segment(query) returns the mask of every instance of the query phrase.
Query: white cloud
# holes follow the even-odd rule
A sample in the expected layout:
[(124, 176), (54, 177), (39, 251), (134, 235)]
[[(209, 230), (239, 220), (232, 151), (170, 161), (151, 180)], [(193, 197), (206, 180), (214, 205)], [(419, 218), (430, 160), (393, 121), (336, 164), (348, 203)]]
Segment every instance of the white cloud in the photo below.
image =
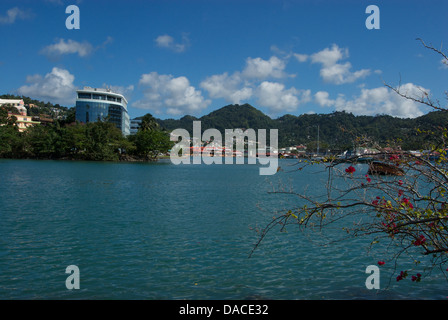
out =
[(41, 50), (41, 54), (43, 54), (49, 57), (58, 57), (62, 55), (69, 54), (78, 54), (79, 57), (85, 57), (89, 55), (94, 51), (94, 47), (90, 43), (86, 42), (81, 43), (70, 39), (67, 40), (61, 39), (57, 43), (50, 45), (46, 47)]
[(288, 76), (284, 71), (286, 64), (284, 61), (273, 55), (269, 60), (265, 60), (261, 58), (247, 58), (245, 68), (242, 72), (242, 77), (249, 79), (256, 79), (279, 78), (283, 78)]
[(299, 54), (295, 53), (293, 54), (296, 59), (300, 62), (304, 62), (308, 60), (309, 56), (305, 54)]
[(171, 75), (159, 75), (156, 71), (151, 73), (142, 75), (139, 84), (147, 89), (144, 90), (144, 98), (134, 103), (134, 107), (153, 111), (154, 113), (159, 114), (165, 111), (169, 114), (173, 115), (190, 114), (196, 114), (207, 107), (212, 102), (209, 100), (205, 100), (201, 92), (197, 90), (192, 86), (187, 78), (182, 76), (176, 78)]
[[(368, 115), (385, 114), (402, 118), (414, 118), (423, 115), (418, 103), (402, 97), (393, 91), (386, 87), (379, 87), (371, 89), (362, 89), (360, 95), (350, 100), (343, 95), (339, 95), (335, 100), (329, 99), (329, 94), (324, 91), (317, 92), (314, 96), (315, 100), (319, 105), (327, 107), (333, 107), (338, 111), (345, 111), (350, 112), (356, 115)], [(410, 83), (400, 86), (400, 92), (410, 97), (421, 98), (424, 92), (429, 93), (429, 90)]]
[(334, 101), (329, 99), (329, 93), (324, 91), (318, 91), (314, 96), (317, 103), (321, 106), (329, 107), (330, 106), (334, 105)]
[(268, 61), (261, 58), (247, 58), (245, 67), (241, 72), (237, 71), (232, 74), (226, 72), (222, 74), (212, 75), (201, 82), (200, 86), (207, 91), (211, 98), (223, 98), (227, 101), (234, 104), (239, 104), (243, 101), (254, 98), (259, 106), (268, 108), (271, 113), (291, 112), (296, 111), (299, 106), (311, 100), (311, 90), (299, 90), (293, 87), (286, 89), (285, 84), (277, 81), (270, 81), (271, 78), (282, 79), (292, 76), (285, 72), (286, 61), (273, 55)]
[(30, 85), (25, 85), (19, 88), (17, 91), (20, 95), (28, 96), (33, 98), (60, 104), (65, 105), (74, 105), (76, 89), (73, 83), (75, 78), (69, 71), (54, 67), (50, 73), (48, 73), (43, 77), (40, 75), (27, 76), (27, 81)]
[(448, 69), (448, 60), (444, 58), (442, 58), (440, 62), (441, 62), (443, 70), (444, 69)]
[(159, 47), (168, 49), (172, 51), (180, 53), (185, 51), (189, 45), (190, 42), (187, 34), (183, 34), (182, 36), (182, 40), (180, 43), (176, 43), (173, 37), (169, 35), (165, 34), (166, 35), (161, 35), (156, 38), (155, 41), (157, 46)]
[(30, 14), (22, 10), (17, 7), (15, 7), (8, 10), (7, 9), (6, 15), (0, 15), (0, 24), (12, 24), (16, 22), (16, 20), (20, 19), (22, 20), (27, 18), (30, 17)]
[(320, 73), (325, 82), (337, 84), (351, 83), (370, 74), (370, 69), (364, 69), (353, 72), (350, 71), (352, 67), (351, 62), (337, 63), (341, 60), (349, 57), (348, 49), (341, 49), (335, 44), (330, 48), (326, 48), (323, 50), (313, 54), (310, 57), (312, 63), (320, 63), (322, 66)]
[(251, 87), (243, 85), (243, 81), (241, 77), (240, 73), (236, 72), (229, 76), (227, 72), (219, 75), (215, 75), (208, 77), (200, 84), (201, 88), (205, 89), (208, 93), (211, 98), (223, 98), (227, 101), (234, 104), (239, 104), (243, 101), (251, 98), (253, 91)]
[(281, 83), (275, 82), (263, 81), (258, 87), (256, 91), (257, 102), (260, 106), (267, 107), (270, 111), (274, 113), (291, 112), (296, 111), (300, 104), (308, 102), (311, 100), (311, 94), (310, 90), (298, 90), (293, 87), (289, 89), (285, 89), (285, 85)]
[(342, 49), (337, 46), (338, 45), (333, 44), (332, 48), (326, 48), (321, 51), (318, 52), (311, 55), (311, 61), (314, 63), (320, 63), (324, 65), (325, 67), (329, 67), (337, 63), (338, 61), (348, 57), (348, 49)]

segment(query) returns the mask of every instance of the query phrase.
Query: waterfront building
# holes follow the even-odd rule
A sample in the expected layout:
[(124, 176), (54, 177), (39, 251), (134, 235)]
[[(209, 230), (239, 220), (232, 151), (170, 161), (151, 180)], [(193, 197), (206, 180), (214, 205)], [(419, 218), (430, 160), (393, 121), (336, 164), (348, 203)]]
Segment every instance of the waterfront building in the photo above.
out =
[(115, 124), (118, 129), (120, 129), (125, 136), (130, 135), (130, 120), (127, 108), (127, 99), (121, 94), (113, 92), (109, 89), (104, 89), (85, 87), (81, 90), (77, 90), (76, 109), (76, 120), (85, 123), (100, 121), (107, 121)]

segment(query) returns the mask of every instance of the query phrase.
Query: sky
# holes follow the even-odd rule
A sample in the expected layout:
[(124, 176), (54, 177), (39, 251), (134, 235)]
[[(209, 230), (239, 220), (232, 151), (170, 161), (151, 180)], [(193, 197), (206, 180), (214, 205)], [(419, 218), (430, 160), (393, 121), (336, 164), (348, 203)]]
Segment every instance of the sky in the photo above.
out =
[[(76, 90), (87, 86), (101, 88), (109, 87), (127, 98), (130, 117), (134, 118), (149, 113), (161, 119), (178, 119), (186, 115), (201, 116), (228, 105), (249, 103), (274, 119), (286, 114), (328, 113), (345, 110), (356, 115), (388, 114), (396, 117), (413, 118), (428, 113), (429, 108), (398, 95), (385, 85), (400, 86), (401, 91), (411, 97), (420, 97), (426, 92), (443, 107), (447, 107), (448, 67), (440, 55), (424, 47), (418, 38), (448, 54), (443, 45), (448, 43), (448, 2), (443, 0), (331, 1), (290, 0), (11, 0), (1, 0), (0, 5), (0, 94), (16, 94), (69, 107), (75, 106)], [(73, 11), (65, 11), (71, 4), (79, 8), (79, 20), (74, 20)], [(79, 29), (67, 28), (67, 22), (79, 21)], [(365, 11), (369, 5), (376, 5), (377, 11)]]

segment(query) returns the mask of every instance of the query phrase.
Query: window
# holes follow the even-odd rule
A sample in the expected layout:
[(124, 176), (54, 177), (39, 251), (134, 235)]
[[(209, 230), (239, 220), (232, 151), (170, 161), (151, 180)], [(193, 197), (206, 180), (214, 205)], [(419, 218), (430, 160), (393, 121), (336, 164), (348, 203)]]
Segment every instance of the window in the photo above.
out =
[(90, 99), (92, 98), (90, 93), (78, 93), (78, 98), (81, 99)]

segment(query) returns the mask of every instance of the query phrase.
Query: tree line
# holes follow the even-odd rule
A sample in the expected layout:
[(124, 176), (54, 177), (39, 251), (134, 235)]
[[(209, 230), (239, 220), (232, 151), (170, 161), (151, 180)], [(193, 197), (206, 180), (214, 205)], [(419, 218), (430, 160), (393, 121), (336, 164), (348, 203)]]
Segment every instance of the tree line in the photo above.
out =
[(142, 126), (136, 135), (125, 137), (119, 129), (112, 123), (105, 121), (84, 124), (77, 122), (68, 122), (64, 120), (57, 120), (52, 124), (29, 127), (26, 131), (20, 132), (15, 124), (15, 116), (9, 117), (7, 108), (0, 108), (0, 158), (27, 159), (25, 158), (43, 159), (91, 160), (96, 161), (153, 161), (161, 154), (168, 152), (173, 143), (169, 140), (169, 133), (161, 129), (151, 114), (144, 116)]

